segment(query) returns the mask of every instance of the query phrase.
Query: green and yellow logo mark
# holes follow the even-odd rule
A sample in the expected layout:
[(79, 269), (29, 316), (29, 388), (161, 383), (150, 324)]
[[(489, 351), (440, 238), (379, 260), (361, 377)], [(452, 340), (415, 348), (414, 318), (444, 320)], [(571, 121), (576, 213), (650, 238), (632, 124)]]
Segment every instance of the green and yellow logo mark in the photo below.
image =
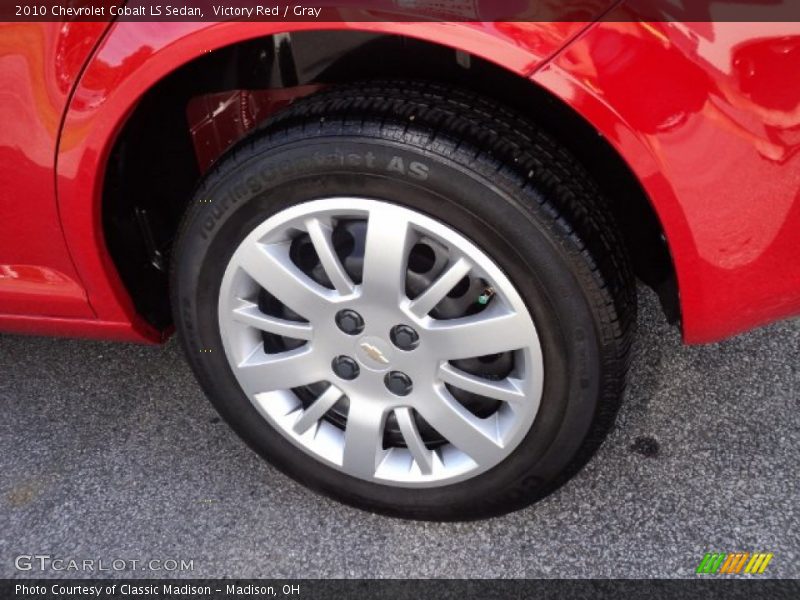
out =
[(773, 557), (773, 553), (755, 553), (743, 552), (741, 553), (706, 553), (696, 570), (696, 574), (738, 574), (742, 573), (753, 574), (759, 574), (764, 573), (769, 563)]

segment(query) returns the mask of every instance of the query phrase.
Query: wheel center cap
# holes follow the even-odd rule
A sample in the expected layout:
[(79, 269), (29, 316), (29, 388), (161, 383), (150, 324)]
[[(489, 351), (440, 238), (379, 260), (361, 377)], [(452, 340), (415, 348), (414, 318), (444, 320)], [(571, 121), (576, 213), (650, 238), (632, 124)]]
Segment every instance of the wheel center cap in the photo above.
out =
[(393, 354), (391, 346), (385, 341), (380, 338), (373, 336), (367, 336), (360, 338), (357, 342), (356, 357), (361, 364), (367, 368), (376, 371), (383, 371), (388, 369), (391, 363)]

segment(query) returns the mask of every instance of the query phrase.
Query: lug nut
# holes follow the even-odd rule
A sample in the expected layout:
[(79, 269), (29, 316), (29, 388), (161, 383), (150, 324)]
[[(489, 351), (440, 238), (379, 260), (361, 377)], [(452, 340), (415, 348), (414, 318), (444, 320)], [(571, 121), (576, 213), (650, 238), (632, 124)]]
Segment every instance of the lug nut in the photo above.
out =
[(350, 309), (345, 309), (338, 312), (335, 318), (337, 326), (345, 333), (349, 335), (359, 335), (364, 329), (364, 321), (360, 314)]
[(394, 394), (400, 396), (406, 396), (413, 390), (413, 383), (409, 376), (402, 372), (398, 371), (391, 371), (385, 376), (384, 381), (387, 388)]
[(395, 346), (396, 346), (402, 350), (409, 351), (415, 349), (419, 343), (419, 335), (412, 327), (405, 325), (396, 325), (390, 332), (390, 337)]
[(335, 374), (342, 379), (347, 380), (352, 380), (359, 376), (360, 370), (358, 363), (352, 358), (348, 356), (341, 355), (333, 359), (332, 364), (332, 368)]

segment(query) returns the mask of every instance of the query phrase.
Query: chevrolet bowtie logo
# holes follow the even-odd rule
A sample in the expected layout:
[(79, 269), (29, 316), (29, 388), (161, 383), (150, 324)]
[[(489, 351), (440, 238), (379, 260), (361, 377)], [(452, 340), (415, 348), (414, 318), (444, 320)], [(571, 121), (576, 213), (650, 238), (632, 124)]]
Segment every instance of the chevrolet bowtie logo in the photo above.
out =
[(359, 345), (369, 357), (375, 361), (385, 365), (390, 363), (389, 361), (383, 353), (375, 346), (367, 342), (363, 342)]

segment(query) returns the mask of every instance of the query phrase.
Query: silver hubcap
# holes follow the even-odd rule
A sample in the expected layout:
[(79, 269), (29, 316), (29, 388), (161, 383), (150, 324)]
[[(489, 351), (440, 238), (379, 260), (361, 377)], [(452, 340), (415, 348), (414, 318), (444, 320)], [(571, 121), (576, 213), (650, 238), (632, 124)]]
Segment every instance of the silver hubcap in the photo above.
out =
[(280, 212), (257, 227), (236, 249), (223, 277), (219, 301), (219, 322), (227, 358), (237, 380), (262, 416), (292, 443), (315, 458), (347, 474), (376, 483), (408, 487), (434, 487), (470, 478), (502, 462), (526, 436), (537, 414), (543, 388), (543, 365), (540, 345), (531, 315), (511, 282), (487, 255), (456, 231), (420, 213), (383, 201), (340, 197), (311, 201)]

